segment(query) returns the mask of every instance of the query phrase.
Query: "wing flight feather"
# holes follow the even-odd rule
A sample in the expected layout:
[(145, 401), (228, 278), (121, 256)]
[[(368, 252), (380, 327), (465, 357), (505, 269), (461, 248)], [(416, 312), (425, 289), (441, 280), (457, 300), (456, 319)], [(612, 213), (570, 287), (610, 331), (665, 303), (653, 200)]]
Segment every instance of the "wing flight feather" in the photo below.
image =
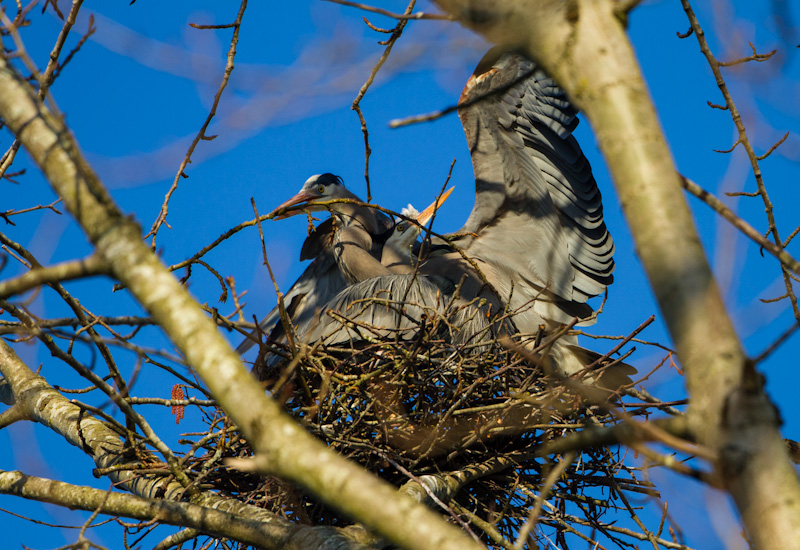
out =
[[(517, 293), (510, 305), (536, 299), (560, 305), (562, 310), (574, 312), (576, 307), (604, 291), (613, 280), (614, 243), (604, 223), (601, 196), (588, 162), (572, 133), (578, 124), (577, 113), (562, 89), (540, 69), (521, 55), (506, 52), (486, 71), (489, 62), (482, 62), (462, 93), (460, 114), (470, 149), (476, 181), (476, 204), (460, 234), (465, 234), (460, 244), (468, 255), (479, 258), (491, 266), (500, 278), (499, 291)], [(491, 52), (486, 57), (498, 55)]]

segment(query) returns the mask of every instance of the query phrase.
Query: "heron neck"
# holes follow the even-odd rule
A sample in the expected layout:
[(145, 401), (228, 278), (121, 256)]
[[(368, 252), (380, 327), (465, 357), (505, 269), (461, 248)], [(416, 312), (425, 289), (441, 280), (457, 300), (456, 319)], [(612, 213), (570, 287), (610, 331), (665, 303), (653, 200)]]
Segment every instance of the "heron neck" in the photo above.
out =
[(388, 269), (370, 253), (372, 246), (372, 238), (369, 232), (359, 223), (352, 223), (339, 229), (336, 234), (334, 245), (334, 254), (338, 265), (346, 281), (351, 285), (377, 276), (392, 274)]
[(395, 241), (392, 237), (387, 241), (382, 250), (381, 260), (381, 264), (387, 267), (392, 273), (399, 274), (409, 274), (414, 272), (414, 266), (416, 258), (412, 251), (414, 243), (421, 232), (415, 227), (410, 227), (404, 235)]

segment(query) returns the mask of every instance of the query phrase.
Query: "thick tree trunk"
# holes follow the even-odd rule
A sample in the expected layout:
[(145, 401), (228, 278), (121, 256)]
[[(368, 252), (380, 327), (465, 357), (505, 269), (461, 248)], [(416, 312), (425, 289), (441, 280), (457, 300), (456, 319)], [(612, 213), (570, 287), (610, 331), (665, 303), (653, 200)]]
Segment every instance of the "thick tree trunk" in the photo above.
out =
[(707, 446), (717, 457), (714, 465), (721, 482), (734, 498), (755, 548), (763, 549), (800, 549), (800, 486), (779, 434), (777, 416), (763, 390), (763, 381), (748, 362), (722, 302), (681, 189), (681, 183), (622, 22), (625, 16), (614, 11), (620, 3), (609, 0), (436, 0), (440, 6), (463, 23), (496, 43), (522, 48), (566, 89), (576, 106), (583, 110), (592, 126), (612, 174), (640, 256), (686, 372), (690, 403), (690, 422), (700, 444)]

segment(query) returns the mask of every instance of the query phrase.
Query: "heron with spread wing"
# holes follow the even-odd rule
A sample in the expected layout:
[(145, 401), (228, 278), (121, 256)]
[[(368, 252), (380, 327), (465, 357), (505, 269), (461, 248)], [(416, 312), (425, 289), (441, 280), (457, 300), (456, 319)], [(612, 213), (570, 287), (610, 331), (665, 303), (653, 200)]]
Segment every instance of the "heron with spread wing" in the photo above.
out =
[[(552, 79), (525, 57), (495, 48), (486, 55), (465, 87), (459, 102), (459, 112), (470, 149), (476, 184), (476, 203), (464, 226), (449, 241), (461, 251), (444, 253), (443, 257), (460, 262), (462, 254), (474, 259), (494, 291), (506, 302), (519, 333), (533, 337), (542, 327), (550, 334), (576, 319), (579, 325), (594, 324), (595, 318), (587, 301), (603, 292), (613, 281), (614, 243), (604, 223), (601, 196), (588, 162), (572, 133), (578, 124), (577, 113), (564, 92)], [(578, 347), (575, 336), (561, 337), (551, 348), (549, 358), (553, 366), (565, 374), (575, 374), (600, 356)], [(612, 387), (628, 382), (635, 369), (627, 365), (617, 365), (605, 371), (603, 384)]]
[[(601, 197), (589, 164), (572, 134), (579, 121), (563, 89), (522, 55), (492, 51), (482, 61), (462, 92), (458, 108), (471, 153), (476, 185), (476, 204), (462, 229), (442, 240), (434, 240), (412, 274), (392, 272), (373, 249), (380, 240), (357, 218), (330, 208), (338, 223), (328, 246), (315, 262), (324, 256), (338, 267), (333, 271), (347, 283), (325, 299), (314, 299), (321, 311), (297, 323), (298, 337), (309, 341), (338, 342), (359, 337), (358, 330), (336, 330), (345, 325), (333, 311), (347, 317), (354, 305), (382, 295), (382, 304), (358, 309), (358, 320), (368, 318), (371, 326), (409, 329), (428, 309), (450, 317), (448, 324), (457, 328), (451, 338), (454, 344), (471, 342), (503, 332), (515, 332), (522, 340), (556, 332), (568, 323), (593, 324), (593, 311), (586, 301), (603, 292), (612, 281), (614, 244), (603, 220)], [(551, 365), (566, 375), (581, 371), (599, 355), (578, 347), (575, 336), (564, 336), (552, 344), (548, 358)], [(634, 368), (619, 364), (605, 373), (599, 382), (610, 388), (628, 382)], [(299, 194), (283, 205), (302, 204), (312, 209), (319, 199)], [(448, 311), (445, 304), (460, 306)], [(492, 318), (504, 320), (493, 325)]]

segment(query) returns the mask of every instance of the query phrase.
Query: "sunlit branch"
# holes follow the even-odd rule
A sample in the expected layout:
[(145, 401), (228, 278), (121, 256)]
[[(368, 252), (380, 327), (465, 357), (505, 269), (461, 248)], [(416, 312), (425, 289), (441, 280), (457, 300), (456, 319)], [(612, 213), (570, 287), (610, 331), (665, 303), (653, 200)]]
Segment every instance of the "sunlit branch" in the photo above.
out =
[(45, 284), (66, 281), (86, 277), (100, 275), (107, 275), (109, 271), (104, 261), (95, 254), (84, 259), (66, 262), (48, 267), (37, 267), (16, 278), (0, 282), (0, 300), (11, 296), (22, 293)]
[(106, 491), (23, 474), (17, 471), (0, 471), (0, 493), (11, 495), (70, 508), (91, 511), (99, 510), (103, 514), (143, 520), (157, 519), (161, 523), (194, 528), (206, 534), (226, 538), (233, 538), (244, 543), (266, 548), (278, 549), (285, 548), (292, 530), (287, 524), (270, 523), (244, 518), (237, 514), (184, 502), (156, 499), (150, 499), (128, 494)]

